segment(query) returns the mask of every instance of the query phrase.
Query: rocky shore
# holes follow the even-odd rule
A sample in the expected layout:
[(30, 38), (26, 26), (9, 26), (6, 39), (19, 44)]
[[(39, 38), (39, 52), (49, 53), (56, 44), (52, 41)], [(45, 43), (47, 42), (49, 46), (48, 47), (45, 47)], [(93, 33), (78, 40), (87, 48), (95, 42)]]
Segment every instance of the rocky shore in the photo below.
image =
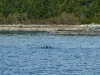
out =
[(13, 24), (11, 25), (0, 25), (0, 31), (46, 31), (51, 33), (52, 34), (100, 34), (100, 25), (98, 24), (92, 24), (78, 25), (34, 25), (36, 24), (30, 25), (17, 24)]

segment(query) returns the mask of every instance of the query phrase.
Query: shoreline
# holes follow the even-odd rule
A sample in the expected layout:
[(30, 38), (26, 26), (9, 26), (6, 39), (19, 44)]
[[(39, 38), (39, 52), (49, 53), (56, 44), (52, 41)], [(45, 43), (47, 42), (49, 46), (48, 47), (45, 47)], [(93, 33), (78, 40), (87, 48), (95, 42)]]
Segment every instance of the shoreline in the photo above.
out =
[(43, 31), (48, 32), (52, 34), (69, 34), (76, 35), (87, 34), (85, 35), (94, 34), (92, 35), (97, 34), (97, 35), (100, 34), (100, 24), (92, 24), (78, 25), (34, 25), (36, 24), (30, 25), (17, 24), (13, 24), (11, 25), (0, 25), (0, 32), (14, 32), (14, 31), (18, 32), (19, 30), (19, 32), (24, 31), (31, 31), (29, 32), (34, 31)]

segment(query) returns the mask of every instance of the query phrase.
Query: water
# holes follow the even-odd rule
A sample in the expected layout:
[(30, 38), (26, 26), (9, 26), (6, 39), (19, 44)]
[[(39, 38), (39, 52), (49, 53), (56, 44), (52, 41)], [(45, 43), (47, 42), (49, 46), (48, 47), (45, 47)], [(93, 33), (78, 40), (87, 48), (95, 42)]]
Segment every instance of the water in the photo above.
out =
[[(0, 34), (0, 75), (100, 75), (100, 36), (82, 36), (60, 35), (52, 35), (45, 32), (40, 33), (40, 32), (37, 33), (33, 32), (35, 33), (17, 34)], [(46, 48), (46, 46), (47, 44), (48, 48)]]

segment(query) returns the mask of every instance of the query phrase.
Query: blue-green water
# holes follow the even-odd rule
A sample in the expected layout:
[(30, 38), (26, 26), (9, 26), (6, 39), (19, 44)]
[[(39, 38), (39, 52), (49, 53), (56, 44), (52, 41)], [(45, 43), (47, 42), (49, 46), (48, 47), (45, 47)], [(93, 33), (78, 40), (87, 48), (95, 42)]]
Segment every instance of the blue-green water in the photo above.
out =
[[(18, 34), (0, 34), (0, 75), (100, 75), (100, 36), (82, 36), (60, 35), (52, 35), (48, 33), (42, 32), (35, 33), (34, 31), (34, 33)], [(48, 46), (48, 48), (45, 47)]]

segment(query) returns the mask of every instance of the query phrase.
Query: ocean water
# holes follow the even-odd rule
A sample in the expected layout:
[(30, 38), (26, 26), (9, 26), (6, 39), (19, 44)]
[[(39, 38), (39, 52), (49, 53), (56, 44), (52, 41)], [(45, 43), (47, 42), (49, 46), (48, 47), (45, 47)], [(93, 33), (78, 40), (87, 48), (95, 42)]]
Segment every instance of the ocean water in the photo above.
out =
[(83, 36), (78, 35), (74, 36), (70, 35), (53, 35), (46, 32), (30, 32), (32, 33), (17, 34), (19, 33), (9, 34), (0, 34), (0, 75), (100, 75), (100, 36), (89, 36), (81, 35)]

